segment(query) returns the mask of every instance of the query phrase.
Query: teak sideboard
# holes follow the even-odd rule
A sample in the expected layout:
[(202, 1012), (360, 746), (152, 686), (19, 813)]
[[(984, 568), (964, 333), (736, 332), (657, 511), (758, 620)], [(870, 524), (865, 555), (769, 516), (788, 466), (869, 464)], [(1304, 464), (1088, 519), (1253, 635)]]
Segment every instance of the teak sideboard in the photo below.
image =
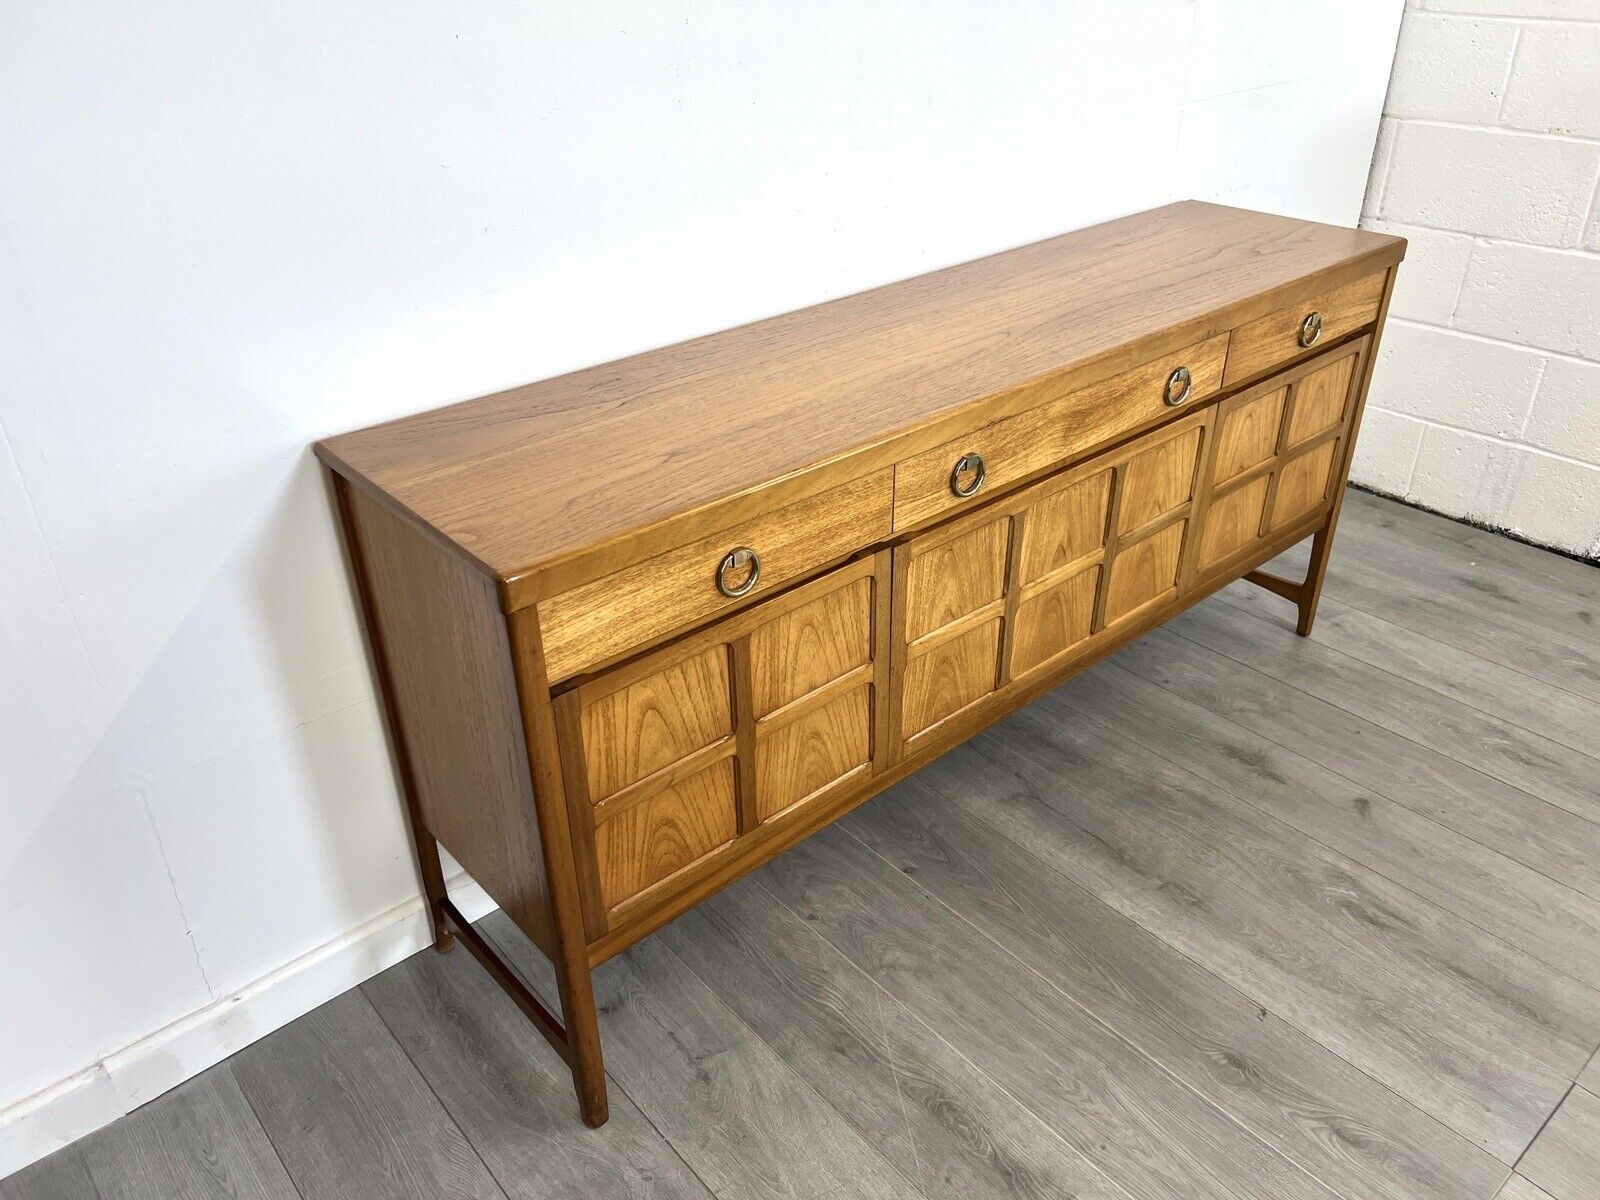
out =
[[(363, 615), (436, 945), (466, 944), (570, 1064), (585, 1122), (603, 1124), (608, 1109), (591, 970), (668, 920), (1052, 685), (1238, 577), (1252, 579), (1296, 604), (1301, 635), (1312, 623), (1403, 239), (1186, 201), (772, 319), (320, 442)], [(553, 962), (561, 1014), (553, 1014), (451, 904), (443, 883), (442, 844)], [(1303, 582), (1263, 574), (1260, 565), (1307, 536), (1315, 539)]]

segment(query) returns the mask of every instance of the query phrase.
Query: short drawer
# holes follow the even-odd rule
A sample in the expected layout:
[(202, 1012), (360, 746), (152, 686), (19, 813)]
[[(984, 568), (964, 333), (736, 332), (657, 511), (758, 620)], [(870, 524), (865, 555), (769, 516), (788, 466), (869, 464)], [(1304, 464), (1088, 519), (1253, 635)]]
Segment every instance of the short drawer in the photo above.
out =
[(1282, 308), (1234, 329), (1229, 349), (1224, 383), (1230, 387), (1305, 356), (1375, 321), (1381, 301), (1386, 275), (1381, 271), (1323, 293), (1294, 306)]
[(555, 683), (744, 604), (763, 593), (803, 577), (890, 534), (893, 476), (887, 469), (831, 489), (538, 602), (537, 611), (549, 679)]
[(1200, 342), (898, 462), (895, 468), (894, 528), (901, 531), (1045, 470), (1215, 394), (1222, 386), (1229, 341), (1225, 334)]

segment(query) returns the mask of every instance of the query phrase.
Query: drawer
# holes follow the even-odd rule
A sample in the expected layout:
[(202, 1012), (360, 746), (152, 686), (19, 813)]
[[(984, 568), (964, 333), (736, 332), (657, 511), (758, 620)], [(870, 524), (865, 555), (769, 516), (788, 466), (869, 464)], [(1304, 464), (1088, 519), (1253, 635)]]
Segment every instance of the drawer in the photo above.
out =
[[(702, 623), (888, 536), (890, 530), (893, 472), (884, 469), (538, 602), (537, 611), (549, 679), (556, 683), (658, 640), (664, 635)], [(743, 552), (724, 570), (721, 564), (737, 551)]]
[(1386, 275), (1380, 272), (1317, 295), (1297, 305), (1282, 308), (1234, 329), (1229, 349), (1224, 384), (1231, 387), (1311, 353), (1375, 321), (1381, 301)]
[[(1170, 415), (1176, 407), (1188, 407), (1215, 394), (1222, 387), (1229, 343), (1228, 335), (1218, 335), (898, 462), (894, 472), (894, 529), (903, 530), (958, 507), (972, 505), (989, 494)], [(1187, 391), (1172, 384), (1171, 398), (1181, 398), (1176, 406), (1169, 403), (1169, 382), (1180, 369), (1187, 371)], [(981, 479), (974, 459), (981, 460)]]
[(593, 938), (627, 924), (738, 853), (748, 835), (784, 821), (870, 778), (881, 745), (888, 681), (887, 632), (889, 553), (879, 551), (561, 691), (555, 702), (558, 742), (586, 923)]

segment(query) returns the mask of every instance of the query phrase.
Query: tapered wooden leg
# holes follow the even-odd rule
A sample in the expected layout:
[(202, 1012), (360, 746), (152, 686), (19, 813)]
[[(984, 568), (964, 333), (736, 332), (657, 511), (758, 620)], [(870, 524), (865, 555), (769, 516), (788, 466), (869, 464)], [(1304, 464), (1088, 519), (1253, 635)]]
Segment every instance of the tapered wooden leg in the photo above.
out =
[(1320, 600), (1321, 591), (1330, 553), (1337, 509), (1328, 521), (1315, 532), (1305, 580), (1297, 582), (1260, 570), (1248, 572), (1245, 579), (1291, 601), (1298, 609), (1297, 634), (1309, 637)]
[(431, 938), (435, 950), (440, 953), (447, 953), (454, 946), (454, 938), (442, 915), (442, 905), (448, 898), (438, 844), (426, 830), (422, 829), (408, 802), (408, 823), (411, 827), (419, 875), (422, 885)]
[(1317, 531), (1313, 538), (1306, 578), (1296, 599), (1298, 610), (1297, 633), (1304, 638), (1310, 635), (1319, 604), (1325, 575), (1331, 551), (1334, 523), (1337, 513), (1337, 508), (1329, 521)]
[(507, 625), (534, 790), (534, 815), (543, 849), (549, 914), (555, 952), (553, 958), (566, 1037), (566, 1052), (585, 1125), (596, 1128), (608, 1120), (606, 1085), (597, 1015), (594, 1001), (588, 943), (567, 812), (560, 751), (537, 621), (531, 606), (508, 614)]
[(597, 1128), (606, 1123), (609, 1116), (606, 1079), (591, 974), (587, 969), (570, 973), (557, 964), (557, 977), (563, 1019), (568, 1041), (569, 1063), (583, 1121), (589, 1128)]

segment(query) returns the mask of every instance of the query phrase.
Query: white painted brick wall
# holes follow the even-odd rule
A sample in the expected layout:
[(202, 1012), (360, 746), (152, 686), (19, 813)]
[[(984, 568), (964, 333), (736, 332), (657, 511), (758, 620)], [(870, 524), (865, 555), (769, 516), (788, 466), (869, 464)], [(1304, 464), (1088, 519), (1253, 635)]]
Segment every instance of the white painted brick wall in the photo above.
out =
[(1600, 559), (1600, 0), (1411, 0), (1404, 18), (1363, 214), (1363, 226), (1404, 236), (1411, 242), (1394, 297), (1353, 470), (1357, 482), (1424, 506), (1504, 528), (1542, 544)]

